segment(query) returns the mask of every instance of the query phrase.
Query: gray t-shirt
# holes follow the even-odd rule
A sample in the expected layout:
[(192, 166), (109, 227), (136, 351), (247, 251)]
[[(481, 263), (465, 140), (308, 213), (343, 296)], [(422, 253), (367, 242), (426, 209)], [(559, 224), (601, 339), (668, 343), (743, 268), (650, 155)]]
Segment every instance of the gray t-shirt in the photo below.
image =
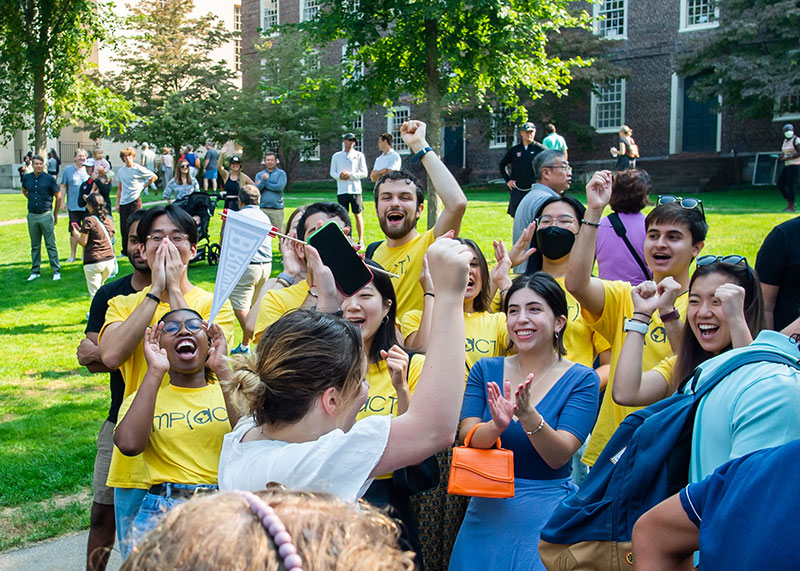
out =
[(66, 200), (68, 211), (85, 211), (85, 208), (79, 206), (78, 201), (80, 186), (90, 177), (83, 166), (79, 169), (73, 164), (68, 166), (62, 171), (61, 180), (61, 184), (66, 186)]
[(217, 164), (219, 155), (217, 150), (213, 149), (208, 149), (205, 155), (204, 160), (208, 160), (208, 165), (204, 168), (207, 170), (217, 170), (218, 166)]
[(120, 186), (119, 206), (131, 203), (138, 199), (147, 182), (151, 179), (156, 176), (152, 171), (135, 163), (132, 167), (122, 166), (117, 172), (117, 180)]

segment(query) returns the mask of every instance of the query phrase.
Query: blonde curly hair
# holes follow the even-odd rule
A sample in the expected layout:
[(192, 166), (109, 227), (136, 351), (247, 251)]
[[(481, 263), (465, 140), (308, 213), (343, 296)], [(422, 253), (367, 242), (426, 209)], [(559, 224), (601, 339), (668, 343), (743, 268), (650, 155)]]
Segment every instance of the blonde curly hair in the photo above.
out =
[[(234, 493), (222, 493), (196, 498), (174, 508), (163, 519), (135, 548), (120, 571), (160, 570), (195, 571), (235, 570), (240, 571), (283, 571), (282, 560), (269, 533), (241, 495)], [(306, 571), (410, 571), (414, 569), (413, 552), (402, 552), (397, 543), (399, 532), (397, 524), (375, 508), (364, 502), (358, 504), (346, 503), (329, 494), (292, 491), (271, 485), (267, 490), (256, 492), (278, 515), (291, 535)]]

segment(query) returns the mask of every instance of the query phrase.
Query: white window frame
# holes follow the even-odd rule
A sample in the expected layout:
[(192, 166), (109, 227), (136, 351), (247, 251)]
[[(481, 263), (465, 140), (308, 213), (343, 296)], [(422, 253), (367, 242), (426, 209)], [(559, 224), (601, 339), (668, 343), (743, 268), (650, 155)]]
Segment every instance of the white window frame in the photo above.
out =
[(406, 106), (399, 106), (391, 108), (387, 112), (387, 132), (393, 135), (394, 139), (393, 149), (400, 155), (409, 155), (411, 152), (410, 148), (403, 142), (400, 132), (400, 128), (403, 122), (411, 119), (410, 107)]
[[(300, 21), (302, 22), (311, 20), (318, 12), (320, 8), (320, 4), (319, 0), (300, 0), (300, 12), (299, 10)], [(313, 10), (313, 14), (310, 15), (307, 13)]]
[[(492, 137), (490, 140), (489, 149), (503, 149), (507, 148), (507, 136), (504, 129), (501, 127), (508, 126), (509, 122), (505, 125), (499, 122), (498, 116), (505, 116), (506, 109), (505, 105), (499, 105), (497, 109), (491, 114), (491, 131)], [(513, 140), (512, 145), (517, 143), (517, 133), (515, 132), (513, 136)]]
[[(680, 0), (680, 15), (679, 32), (689, 32), (707, 29), (712, 29), (719, 26), (719, 5), (717, 4), (714, 9), (714, 20), (710, 22), (691, 24), (688, 23), (689, 13), (689, 2), (694, 0)], [(709, 1), (717, 1), (715, 0), (706, 0)]]
[(312, 162), (321, 160), (321, 152), (318, 134), (314, 133), (313, 134), (303, 135), (300, 137), (305, 141), (317, 141), (316, 145), (314, 149), (311, 153), (301, 153), (300, 160), (302, 162)]
[[(277, 32), (271, 32), (272, 29), (280, 25), (280, 4), (279, 0), (260, 0), (260, 26), (262, 35), (267, 36), (273, 36), (277, 35)], [(271, 16), (274, 12), (274, 24), (270, 25), (267, 25), (267, 11), (270, 6), (274, 7), (274, 10), (270, 10)]]
[(626, 79), (622, 78), (613, 81), (621, 81), (621, 100), (620, 117), (619, 124), (614, 126), (606, 126), (599, 129), (597, 125), (597, 106), (602, 103), (594, 91), (591, 94), (591, 104), (590, 123), (597, 133), (613, 133), (618, 132), (621, 127), (625, 124), (625, 111), (626, 89)]
[(622, 34), (615, 33), (604, 33), (602, 26), (603, 21), (601, 12), (606, 0), (602, 0), (598, 3), (594, 3), (592, 8), (594, 25), (594, 33), (608, 39), (621, 40), (626, 40), (628, 37), (628, 23), (627, 19), (628, 13), (628, 0), (621, 0), (623, 3), (623, 30)]
[(235, 34), (233, 43), (234, 45), (234, 69), (237, 73), (241, 71), (241, 36), (242, 30), (241, 9), (241, 5), (234, 5), (233, 26), (233, 30)]
[(363, 112), (357, 116), (357, 118), (352, 122), (351, 126), (357, 138), (356, 143), (354, 147), (358, 152), (363, 152), (363, 131), (364, 117)]
[[(790, 112), (779, 115), (774, 115), (772, 120), (773, 122), (797, 120), (800, 119), (800, 105), (799, 107), (797, 112)], [(792, 95), (791, 97), (795, 98), (800, 99), (800, 95)], [(777, 106), (779, 109), (779, 101)], [(800, 104), (800, 100), (798, 103)]]

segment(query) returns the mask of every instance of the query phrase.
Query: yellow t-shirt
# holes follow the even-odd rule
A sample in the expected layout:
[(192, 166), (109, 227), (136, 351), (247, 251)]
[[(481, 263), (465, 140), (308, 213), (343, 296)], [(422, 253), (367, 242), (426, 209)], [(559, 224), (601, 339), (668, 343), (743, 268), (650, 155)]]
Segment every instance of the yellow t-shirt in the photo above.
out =
[[(370, 416), (378, 415), (387, 416), (398, 416), (396, 392), (392, 384), (388, 368), (384, 360), (377, 363), (370, 363), (366, 378), (369, 384), (369, 394), (367, 400), (358, 413), (356, 419), (358, 421)], [(407, 381), (410, 393), (413, 394), (422, 371), (424, 363), (424, 354), (414, 354), (409, 363)], [(383, 474), (376, 479), (386, 479), (391, 478), (392, 474)]]
[(581, 307), (579, 303), (566, 289), (564, 285), (564, 277), (555, 279), (565, 293), (568, 306), (567, 323), (564, 335), (564, 345), (567, 351), (566, 359), (592, 368), (597, 354), (610, 349), (610, 345), (602, 336), (587, 325), (581, 313)]
[[(145, 467), (145, 482), (147, 486), (168, 482), (186, 484), (216, 484), (220, 453), (224, 435), (231, 431), (224, 399), (219, 383), (213, 383), (201, 388), (190, 388), (180, 387), (167, 383), (158, 392), (153, 416), (152, 431), (142, 456)], [(118, 422), (122, 421), (137, 393), (133, 392), (121, 405)]]
[[(587, 324), (605, 338), (611, 342), (612, 354), (608, 384), (605, 391), (598, 418), (582, 461), (592, 466), (595, 461), (618, 426), (626, 416), (643, 407), (627, 407), (616, 404), (612, 397), (612, 388), (616, 365), (623, 345), (625, 333), (623, 331), (624, 320), (632, 316), (634, 310), (631, 295), (632, 286), (627, 281), (604, 281), (605, 302), (602, 314), (595, 315), (582, 308), (581, 312)], [(643, 353), (643, 372), (652, 369), (667, 357), (673, 355), (673, 351), (667, 338), (666, 331), (657, 311), (653, 316), (645, 341)], [(676, 299), (675, 307), (679, 311), (681, 320), (685, 321), (686, 311), (688, 303), (688, 296), (686, 292)]]
[(682, 379), (674, 379), (673, 377), (675, 365), (677, 360), (677, 356), (673, 355), (668, 357), (667, 357), (658, 363), (652, 370), (657, 372), (663, 376), (667, 383), (668, 387), (668, 394), (672, 394), (677, 387), (676, 384), (680, 383)]
[(372, 259), (385, 269), (400, 276), (399, 280), (392, 278), (397, 300), (397, 320), (400, 321), (405, 313), (413, 309), (423, 310), (423, 296), (424, 292), (419, 282), (424, 254), (435, 239), (433, 228), (416, 237), (401, 246), (389, 248), (385, 241), (377, 247), (373, 255)]
[(269, 290), (264, 296), (261, 301), (254, 330), (254, 341), (257, 345), (262, 333), (273, 323), (289, 311), (299, 308), (303, 303), (308, 295), (309, 289), (308, 282), (304, 279), (299, 282), (287, 288), (283, 288), (278, 290)]
[[(504, 313), (476, 312), (472, 313), (464, 313), (466, 337), (465, 343), (466, 359), (466, 374), (480, 358), (501, 356), (505, 355), (508, 342), (508, 334), (506, 326), (506, 317)], [(410, 310), (404, 315), (400, 323), (402, 336), (406, 338), (411, 334), (419, 329), (422, 316), (422, 310)]]
[[(135, 488), (146, 489), (144, 464), (141, 455), (129, 458), (114, 447), (107, 483), (108, 487)], [(99, 334), (100, 341), (110, 323), (125, 321), (145, 298), (151, 288), (147, 287), (139, 292), (126, 296), (117, 296), (109, 301), (105, 322)], [(132, 354), (120, 367), (125, 383), (124, 397), (126, 398), (137, 390), (147, 370), (147, 365), (143, 350), (143, 344), (141, 341)], [(188, 307), (198, 312), (207, 320), (210, 316), (213, 294), (198, 287), (183, 295)], [(229, 301), (226, 301), (214, 321), (222, 328), (228, 347), (233, 347), (234, 325), (235, 318)], [(151, 321), (151, 326), (157, 323), (170, 309), (169, 303), (162, 302), (158, 306)]]

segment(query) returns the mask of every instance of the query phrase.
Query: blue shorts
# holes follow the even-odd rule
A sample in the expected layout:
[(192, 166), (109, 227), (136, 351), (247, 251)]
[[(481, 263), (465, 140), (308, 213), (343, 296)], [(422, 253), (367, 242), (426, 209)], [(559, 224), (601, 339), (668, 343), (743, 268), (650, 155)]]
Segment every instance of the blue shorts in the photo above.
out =
[(218, 178), (218, 172), (216, 169), (212, 170), (208, 169), (204, 171), (204, 178), (206, 179), (213, 180)]

